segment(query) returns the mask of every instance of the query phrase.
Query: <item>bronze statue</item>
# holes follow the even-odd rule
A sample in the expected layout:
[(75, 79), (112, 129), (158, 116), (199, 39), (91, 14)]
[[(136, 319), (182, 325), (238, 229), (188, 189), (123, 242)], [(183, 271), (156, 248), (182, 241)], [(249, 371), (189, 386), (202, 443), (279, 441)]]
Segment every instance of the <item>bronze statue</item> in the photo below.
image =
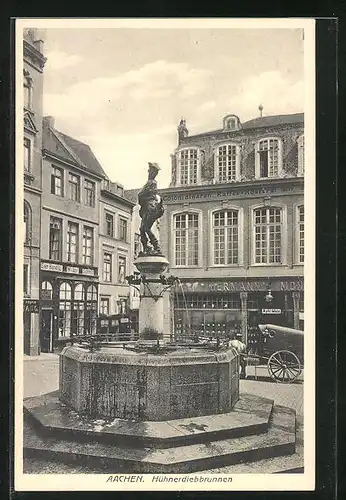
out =
[(139, 214), (142, 220), (140, 227), (140, 236), (143, 249), (142, 254), (148, 255), (152, 254), (157, 255), (162, 253), (158, 240), (151, 230), (153, 223), (163, 215), (164, 211), (161, 197), (158, 194), (156, 177), (160, 168), (157, 163), (149, 163), (148, 176), (148, 180), (138, 194), (138, 202), (140, 206)]

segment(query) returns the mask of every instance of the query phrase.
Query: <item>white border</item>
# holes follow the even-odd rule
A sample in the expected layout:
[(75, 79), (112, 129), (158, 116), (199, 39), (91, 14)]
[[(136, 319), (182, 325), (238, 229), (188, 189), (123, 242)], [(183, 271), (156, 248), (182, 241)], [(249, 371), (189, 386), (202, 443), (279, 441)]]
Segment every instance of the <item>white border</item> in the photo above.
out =
[[(23, 279), (23, 262), (22, 233), (24, 229), (22, 221), (23, 199), (23, 92), (16, 92), (16, 208), (17, 219), (16, 230), (16, 266), (17, 272), (15, 278), (16, 301), (15, 308), (15, 381), (15, 465), (15, 491), (121, 491), (125, 490), (140, 491), (184, 490), (189, 491), (221, 490), (228, 491), (312, 491), (315, 485), (315, 299), (315, 158), (315, 20), (298, 18), (294, 19), (193, 19), (16, 19), (16, 79), (19, 90), (22, 86), (23, 70), (23, 52), (22, 29), (26, 27), (47, 28), (141, 28), (160, 29), (164, 28), (177, 29), (225, 28), (230, 29), (272, 29), (276, 28), (304, 29), (305, 105), (305, 188), (304, 202), (306, 213), (305, 224), (306, 244), (305, 277), (305, 335), (304, 428), (304, 474), (261, 474), (213, 475), (232, 479), (222, 483), (186, 482), (164, 483), (151, 482), (153, 475), (145, 475), (145, 482), (107, 482), (108, 474), (57, 474), (39, 475), (22, 473), (23, 448), (23, 414), (22, 409), (23, 387), (23, 306), (22, 301)], [(197, 474), (197, 476), (204, 477), (209, 475)], [(183, 476), (171, 475), (178, 478)]]

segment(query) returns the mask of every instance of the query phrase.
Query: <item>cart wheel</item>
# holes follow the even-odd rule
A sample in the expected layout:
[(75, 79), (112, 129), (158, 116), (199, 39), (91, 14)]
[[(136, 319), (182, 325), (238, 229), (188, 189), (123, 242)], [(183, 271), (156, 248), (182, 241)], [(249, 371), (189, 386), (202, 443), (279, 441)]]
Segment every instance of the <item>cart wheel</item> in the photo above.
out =
[(272, 378), (277, 381), (283, 383), (289, 383), (293, 381), (300, 375), (301, 371), (301, 366), (300, 362), (298, 358), (294, 353), (290, 351), (283, 350), (275, 352), (271, 355), (268, 361), (268, 370)]

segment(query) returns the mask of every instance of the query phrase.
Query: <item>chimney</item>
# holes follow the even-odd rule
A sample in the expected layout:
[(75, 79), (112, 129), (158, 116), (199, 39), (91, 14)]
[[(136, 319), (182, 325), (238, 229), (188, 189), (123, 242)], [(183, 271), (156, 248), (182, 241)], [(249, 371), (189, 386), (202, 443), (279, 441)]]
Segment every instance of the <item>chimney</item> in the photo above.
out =
[(43, 119), (46, 124), (51, 128), (54, 128), (54, 123), (55, 121), (53, 116), (45, 116)]

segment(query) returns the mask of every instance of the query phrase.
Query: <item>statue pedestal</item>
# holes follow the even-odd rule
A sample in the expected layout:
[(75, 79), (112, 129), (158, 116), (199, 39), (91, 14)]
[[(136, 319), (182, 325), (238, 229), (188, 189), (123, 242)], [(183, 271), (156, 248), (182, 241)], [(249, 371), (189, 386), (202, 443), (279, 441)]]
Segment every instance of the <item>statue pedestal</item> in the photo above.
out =
[(144, 329), (150, 329), (155, 330), (162, 334), (164, 330), (164, 307), (163, 292), (165, 285), (160, 281), (160, 277), (165, 271), (169, 265), (168, 261), (164, 256), (158, 255), (147, 255), (137, 258), (134, 263), (141, 275), (144, 279), (144, 283), (141, 284), (141, 295), (139, 311), (139, 339), (143, 338), (142, 333)]

